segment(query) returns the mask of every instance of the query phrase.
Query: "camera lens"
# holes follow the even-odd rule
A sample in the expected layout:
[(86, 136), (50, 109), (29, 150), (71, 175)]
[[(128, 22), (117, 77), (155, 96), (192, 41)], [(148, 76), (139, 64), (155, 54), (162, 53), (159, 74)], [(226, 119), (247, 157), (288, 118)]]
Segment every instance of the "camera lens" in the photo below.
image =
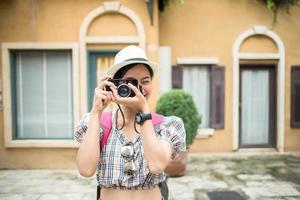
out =
[(131, 90), (128, 85), (124, 84), (122, 84), (118, 86), (117, 91), (119, 95), (119, 96), (124, 97), (128, 97), (130, 95), (131, 91)]

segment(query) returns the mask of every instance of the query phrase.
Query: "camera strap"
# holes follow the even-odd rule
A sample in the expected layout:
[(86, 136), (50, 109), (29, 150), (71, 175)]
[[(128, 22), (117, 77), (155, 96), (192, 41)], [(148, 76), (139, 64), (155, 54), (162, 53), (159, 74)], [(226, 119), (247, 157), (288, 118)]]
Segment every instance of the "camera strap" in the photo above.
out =
[[(104, 131), (103, 135), (100, 141), (100, 151), (102, 150), (108, 139), (112, 128), (112, 112), (103, 112), (100, 119), (100, 123)], [(163, 117), (165, 116), (155, 113), (151, 113), (152, 117), (152, 123), (154, 127), (162, 123), (163, 121)]]

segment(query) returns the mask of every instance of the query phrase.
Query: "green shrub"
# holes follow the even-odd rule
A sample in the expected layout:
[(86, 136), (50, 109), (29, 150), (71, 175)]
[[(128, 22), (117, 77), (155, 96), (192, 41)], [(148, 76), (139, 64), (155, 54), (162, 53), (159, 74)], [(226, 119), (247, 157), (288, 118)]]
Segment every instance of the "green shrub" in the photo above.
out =
[(157, 103), (156, 110), (156, 112), (165, 116), (169, 116), (173, 115), (179, 117), (183, 120), (185, 128), (186, 134), (186, 145), (188, 146), (192, 144), (193, 140), (197, 133), (198, 126), (201, 121), (201, 119), (198, 112), (194, 102), (191, 94), (188, 93), (178, 89), (175, 89), (162, 95), (159, 99)]

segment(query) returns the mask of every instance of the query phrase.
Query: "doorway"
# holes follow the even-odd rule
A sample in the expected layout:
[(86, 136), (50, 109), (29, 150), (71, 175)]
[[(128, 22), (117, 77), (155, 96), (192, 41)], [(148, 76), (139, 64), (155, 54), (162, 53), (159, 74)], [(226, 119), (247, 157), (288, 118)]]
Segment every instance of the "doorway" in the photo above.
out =
[(239, 108), (240, 134), (239, 141), (240, 148), (274, 148), (276, 145), (276, 81), (275, 64), (244, 64), (240, 66), (240, 85)]
[(88, 105), (88, 110), (91, 110), (93, 102), (94, 92), (98, 82), (103, 75), (105, 75), (107, 69), (112, 65), (114, 61), (114, 57), (119, 50), (110, 50), (106, 51), (102, 50), (89, 50), (88, 53), (88, 76), (87, 89), (88, 93), (87, 97)]

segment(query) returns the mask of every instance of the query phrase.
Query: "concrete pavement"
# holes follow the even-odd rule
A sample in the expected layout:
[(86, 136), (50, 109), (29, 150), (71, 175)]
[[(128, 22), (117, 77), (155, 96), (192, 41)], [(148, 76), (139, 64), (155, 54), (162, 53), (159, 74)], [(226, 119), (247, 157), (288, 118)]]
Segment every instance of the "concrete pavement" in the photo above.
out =
[(244, 200), (248, 199), (259, 200), (267, 200), (271, 199), (278, 200), (300, 200), (300, 154), (280, 154), (276, 153), (256, 154), (235, 153), (233, 154), (220, 154), (216, 156), (210, 155), (198, 155), (190, 156), (187, 173), (184, 177), (176, 178), (172, 178), (167, 181), (170, 187), (173, 200), (186, 200), (190, 199), (207, 200)]
[[(168, 183), (171, 200), (190, 200), (194, 199), (203, 200), (268, 200), (272, 199), (277, 200), (300, 200), (300, 153), (288, 154), (280, 154), (276, 153), (268, 154), (249, 154), (233, 153), (231, 154), (207, 154), (189, 155), (189, 161), (186, 176), (175, 178), (168, 178)], [(84, 178), (79, 175), (76, 170), (0, 170), (0, 200), (96, 200), (96, 182), (95, 178)]]

